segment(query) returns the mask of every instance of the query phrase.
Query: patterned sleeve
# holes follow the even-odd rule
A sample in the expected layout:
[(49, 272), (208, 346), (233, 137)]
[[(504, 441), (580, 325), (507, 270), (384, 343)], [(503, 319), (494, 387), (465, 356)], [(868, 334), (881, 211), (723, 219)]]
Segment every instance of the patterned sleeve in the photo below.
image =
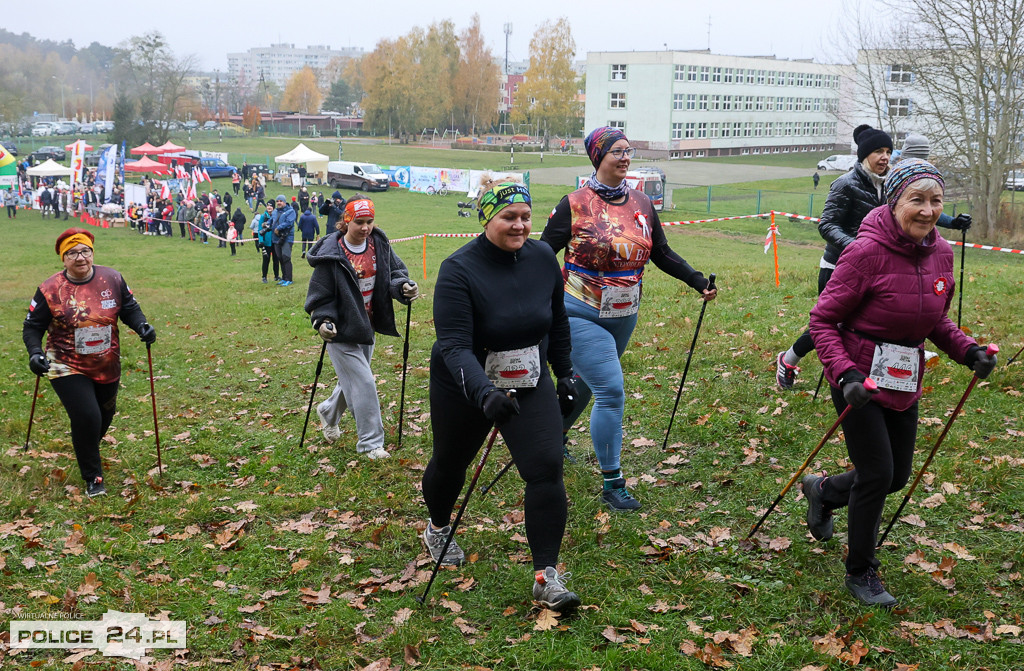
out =
[(572, 216), (568, 196), (564, 196), (551, 213), (540, 239), (549, 245), (556, 254), (566, 247), (572, 236)]
[(52, 314), (48, 304), (40, 289), (37, 288), (26, 317), (23, 324), (23, 341), (29, 354), (43, 354), (42, 339), (52, 320)]

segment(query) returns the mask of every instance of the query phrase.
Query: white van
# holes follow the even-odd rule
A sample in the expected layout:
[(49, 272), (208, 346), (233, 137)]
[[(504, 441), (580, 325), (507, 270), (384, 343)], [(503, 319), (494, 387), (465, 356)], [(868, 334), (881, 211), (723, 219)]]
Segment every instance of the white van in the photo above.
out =
[(853, 168), (857, 162), (857, 157), (854, 155), (832, 155), (818, 162), (817, 167), (818, 170), (834, 170), (847, 171)]
[(344, 161), (329, 161), (328, 166), (327, 182), (333, 187), (349, 187), (365, 191), (387, 191), (390, 182), (389, 177), (375, 164)]

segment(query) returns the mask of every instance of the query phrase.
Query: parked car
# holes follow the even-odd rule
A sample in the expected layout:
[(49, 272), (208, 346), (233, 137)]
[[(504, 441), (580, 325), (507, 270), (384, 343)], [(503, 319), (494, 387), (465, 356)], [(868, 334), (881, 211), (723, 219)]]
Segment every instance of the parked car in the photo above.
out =
[(99, 164), (100, 158), (112, 145), (109, 143), (104, 143), (95, 150), (86, 154), (84, 161), (86, 166), (93, 167), (97, 167)]
[(54, 134), (57, 125), (51, 122), (37, 122), (32, 126), (31, 133), (32, 137), (47, 136)]
[(199, 164), (212, 179), (224, 177), (230, 177), (239, 170), (234, 166), (228, 164), (218, 158), (201, 158)]
[(832, 155), (818, 162), (817, 167), (818, 170), (834, 170), (847, 171), (853, 168), (857, 161), (856, 155)]
[(202, 125), (203, 130), (211, 130), (219, 128), (219, 122), (212, 120), (208, 120)]
[(81, 125), (77, 131), (81, 134), (93, 134), (97, 131), (95, 123), (90, 122)]
[(327, 178), (330, 185), (336, 188), (343, 186), (354, 188), (364, 191), (387, 191), (389, 184), (389, 178), (377, 165), (373, 164), (344, 161), (329, 161), (328, 166), (328, 173)]
[(95, 123), (96, 132), (100, 133), (109, 132), (113, 132), (114, 128), (114, 124), (113, 121), (100, 121)]
[(6, 140), (1, 143), (6, 151), (13, 156), (18, 156), (18, 148), (15, 142), (11, 140)]
[(1005, 184), (1005, 189), (1013, 191), (1024, 191), (1024, 171), (1020, 170), (1015, 170), (1008, 173)]
[(78, 124), (68, 121), (66, 122), (61, 122), (57, 127), (54, 134), (61, 135), (70, 135), (75, 134), (78, 130)]
[(33, 152), (29, 155), (29, 159), (34, 162), (43, 162), (48, 159), (52, 159), (59, 162), (65, 160), (66, 156), (66, 152), (63, 148), (54, 146), (43, 146)]
[(200, 123), (196, 120), (189, 120), (183, 123), (183, 128), (190, 130), (192, 130), (200, 128)]

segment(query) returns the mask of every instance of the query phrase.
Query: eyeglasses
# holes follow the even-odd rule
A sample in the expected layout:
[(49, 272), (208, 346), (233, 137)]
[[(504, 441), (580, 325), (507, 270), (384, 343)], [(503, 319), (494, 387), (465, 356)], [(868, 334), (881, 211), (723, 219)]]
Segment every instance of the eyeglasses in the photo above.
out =
[(614, 149), (607, 152), (612, 155), (616, 160), (620, 160), (625, 157), (626, 158), (631, 158), (635, 155), (636, 149), (635, 147), (628, 147), (626, 148)]
[(80, 250), (72, 250), (65, 253), (65, 258), (72, 259), (80, 258), (85, 259), (89, 258), (93, 256), (93, 250), (89, 248), (85, 248)]

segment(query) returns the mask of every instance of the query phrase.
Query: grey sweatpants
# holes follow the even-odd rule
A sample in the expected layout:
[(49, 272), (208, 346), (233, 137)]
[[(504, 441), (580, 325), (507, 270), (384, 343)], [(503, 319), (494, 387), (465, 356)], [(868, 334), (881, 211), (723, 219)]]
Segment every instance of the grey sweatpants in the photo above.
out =
[(331, 425), (338, 425), (346, 408), (350, 408), (355, 419), (358, 437), (357, 452), (368, 452), (384, 446), (384, 432), (375, 380), (370, 367), (374, 346), (328, 342), (326, 347), (338, 378), (338, 382), (330, 397), (318, 405), (318, 412)]

